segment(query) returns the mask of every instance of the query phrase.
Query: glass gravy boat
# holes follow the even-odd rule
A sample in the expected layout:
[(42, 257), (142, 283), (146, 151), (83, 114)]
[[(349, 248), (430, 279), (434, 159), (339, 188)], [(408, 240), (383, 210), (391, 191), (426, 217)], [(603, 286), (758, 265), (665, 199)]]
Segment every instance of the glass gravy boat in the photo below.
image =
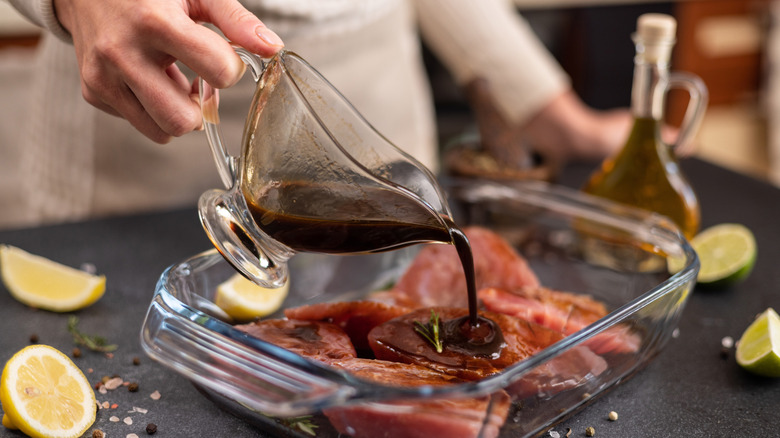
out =
[(290, 51), (282, 51), (269, 60), (265, 60), (237, 46), (236, 51), (252, 73), (257, 84), (245, 126), (240, 157), (229, 156), (220, 134), (218, 116), (218, 93), (200, 79), (201, 101), (205, 131), (226, 191), (216, 189), (205, 192), (199, 202), (200, 219), (210, 239), (223, 256), (239, 271), (259, 285), (278, 288), (288, 280), (287, 260), (298, 251), (343, 254), (379, 252), (418, 243), (435, 241), (450, 242), (451, 212), (433, 174), (414, 158), (399, 149), (374, 129), (330, 83), (301, 57)]

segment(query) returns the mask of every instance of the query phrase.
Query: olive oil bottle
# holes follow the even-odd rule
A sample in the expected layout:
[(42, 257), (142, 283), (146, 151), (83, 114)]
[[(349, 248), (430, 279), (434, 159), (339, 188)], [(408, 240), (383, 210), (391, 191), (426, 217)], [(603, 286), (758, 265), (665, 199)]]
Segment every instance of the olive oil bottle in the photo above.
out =
[[(636, 50), (631, 109), (634, 119), (633, 128), (622, 150), (616, 155), (605, 160), (583, 188), (584, 192), (655, 212), (663, 215), (674, 221), (689, 240), (697, 232), (700, 224), (700, 212), (698, 200), (691, 186), (681, 171), (676, 154), (690, 145), (706, 108), (707, 90), (702, 81), (693, 75), (669, 71), (669, 62), (672, 48), (675, 42), (676, 22), (673, 17), (661, 14), (645, 14), (638, 18), (637, 31), (633, 36)], [(665, 143), (661, 137), (661, 128), (664, 123), (664, 108), (666, 94), (670, 88), (682, 88), (688, 91), (690, 99), (676, 142), (672, 144)]]

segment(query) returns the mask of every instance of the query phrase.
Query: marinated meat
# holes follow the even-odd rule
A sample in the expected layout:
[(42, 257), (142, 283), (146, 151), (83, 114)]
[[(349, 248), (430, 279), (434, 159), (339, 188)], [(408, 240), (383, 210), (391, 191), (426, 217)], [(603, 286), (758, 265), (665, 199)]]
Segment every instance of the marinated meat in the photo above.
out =
[[(530, 357), (606, 315), (606, 307), (590, 298), (544, 288), (523, 258), (497, 234), (479, 227), (464, 229), (470, 241), (475, 263), (478, 295), (485, 309), (479, 312), (478, 324), (470, 324), (465, 278), (456, 249), (449, 245), (429, 245), (423, 249), (393, 289), (373, 295), (370, 301), (323, 303), (284, 310), (287, 319), (261, 321), (236, 327), (252, 335), (301, 355), (343, 370), (359, 378), (389, 386), (413, 387), (451, 385), (488, 378)], [(607, 363), (597, 352), (636, 351), (641, 340), (626, 327), (616, 327), (593, 338), (588, 345), (570, 348), (506, 384), (506, 390), (484, 397), (398, 400), (374, 402), (328, 408), (323, 412), (340, 434), (356, 437), (495, 437), (506, 420), (511, 399), (545, 396), (584, 384), (607, 370)], [(439, 351), (431, 340), (431, 335), (443, 343)], [(429, 332), (434, 325), (439, 329), (438, 336)], [(364, 351), (375, 358), (357, 357)]]
[(420, 365), (363, 358), (347, 358), (331, 362), (334, 367), (341, 368), (362, 379), (381, 384), (391, 386), (413, 387), (426, 386), (439, 386), (466, 382), (455, 376), (443, 373)]
[(584, 295), (576, 295), (541, 287), (516, 289), (511, 292), (500, 288), (491, 287), (479, 290), (477, 295), (485, 308), (491, 311), (510, 315), (533, 322), (563, 333), (572, 333), (608, 314), (606, 308), (601, 304)]
[(571, 388), (575, 388), (581, 385), (587, 384), (589, 380), (602, 374), (608, 367), (606, 360), (585, 346), (577, 346), (558, 354), (552, 359), (536, 366), (521, 378), (507, 386), (507, 392), (520, 399), (530, 397), (537, 399), (543, 398)]
[[(468, 326), (468, 310), (460, 308), (438, 307), (415, 310), (378, 326), (369, 333), (368, 341), (377, 359), (417, 364), (467, 380), (477, 380), (491, 375), (533, 353), (537, 348), (526, 343), (523, 334), (532, 342), (546, 343), (547, 340), (535, 339), (530, 330), (520, 333), (522, 329), (530, 327), (530, 324), (505, 315), (480, 312), (480, 316), (492, 320), (498, 327), (503, 337), (498, 350), (483, 355), (465, 354), (461, 345), (454, 345), (450, 340), (449, 331), (442, 326), (452, 321)], [(443, 348), (439, 353), (433, 343), (418, 332), (418, 327), (428, 325), (431, 320), (432, 311), (436, 314), (441, 322), (439, 329)]]
[[(457, 438), (496, 437), (508, 414), (511, 399), (506, 392), (502, 391), (490, 396), (481, 397), (377, 402), (353, 406), (326, 409), (324, 413), (339, 433), (359, 438), (393, 437), (420, 438), (440, 437)], [(447, 385), (461, 382), (457, 378), (418, 365), (361, 359), (349, 359), (335, 362), (334, 366), (344, 369), (361, 378), (385, 385), (414, 387)]]
[[(392, 290), (376, 295), (375, 300), (389, 302), (412, 307), (467, 307), (466, 278), (456, 250), (452, 245), (432, 244), (423, 248)], [(466, 227), (464, 231), (470, 242), (475, 265), (477, 289), (488, 287), (498, 287), (511, 290), (518, 288), (539, 286), (539, 280), (521, 255), (498, 234), (482, 227)]]
[(408, 308), (371, 301), (322, 303), (298, 307), (285, 310), (285, 316), (291, 319), (330, 322), (340, 327), (347, 333), (356, 349), (360, 351), (369, 349), (367, 341), (367, 336), (371, 329), (380, 324), (409, 312)]
[[(511, 291), (494, 288), (483, 289), (478, 292), (478, 296), (484, 307), (491, 311), (508, 315), (536, 323), (566, 335), (573, 334), (607, 315), (607, 310), (604, 305), (585, 295), (577, 295), (541, 287), (532, 288), (528, 287)], [(638, 350), (641, 339), (626, 326), (615, 326), (597, 335), (586, 344), (599, 355), (610, 352), (632, 353)]]
[(302, 321), (281, 319), (255, 321), (254, 323), (234, 326), (238, 329), (260, 339), (306, 357), (326, 363), (338, 360), (353, 358), (357, 357), (355, 349), (346, 333), (337, 325), (325, 322), (315, 321)]
[[(450, 335), (445, 327), (449, 321), (467, 321), (468, 310), (459, 308), (428, 308), (416, 310), (378, 326), (369, 333), (369, 343), (376, 357), (383, 360), (415, 364), (468, 380), (478, 380), (495, 374), (512, 365), (525, 359), (562, 339), (562, 334), (533, 323), (506, 315), (490, 312), (479, 312), (482, 317), (492, 321), (497, 325), (503, 336), (502, 348), (495, 354), (475, 354), (468, 350), (479, 350), (468, 345), (463, 346), (450, 342)], [(567, 360), (544, 363), (513, 386), (511, 394), (525, 396), (538, 393), (558, 391), (578, 384), (592, 376), (600, 375), (607, 367), (605, 360), (584, 347), (574, 347), (568, 354), (568, 359), (576, 359), (572, 364)], [(442, 351), (438, 352), (432, 343), (414, 328), (430, 323), (431, 309), (442, 321)]]

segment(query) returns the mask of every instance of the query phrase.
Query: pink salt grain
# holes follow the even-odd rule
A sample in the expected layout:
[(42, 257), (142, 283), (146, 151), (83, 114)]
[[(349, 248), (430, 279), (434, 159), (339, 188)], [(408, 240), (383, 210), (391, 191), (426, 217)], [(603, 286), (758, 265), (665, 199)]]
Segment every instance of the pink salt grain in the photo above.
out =
[(105, 388), (109, 390), (113, 390), (117, 388), (123, 384), (123, 380), (119, 377), (115, 377), (107, 381), (104, 385)]

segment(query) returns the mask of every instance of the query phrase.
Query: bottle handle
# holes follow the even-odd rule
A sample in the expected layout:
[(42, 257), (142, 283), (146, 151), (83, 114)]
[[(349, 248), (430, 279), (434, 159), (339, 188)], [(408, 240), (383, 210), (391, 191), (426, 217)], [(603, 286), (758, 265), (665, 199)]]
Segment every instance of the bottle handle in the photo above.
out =
[[(199, 76), (199, 92), (204, 129), (221, 179), (226, 188), (231, 188), (237, 179), (238, 161), (236, 157), (230, 155), (225, 147), (219, 126), (219, 115), (218, 111), (219, 97), (218, 90), (213, 88)], [(260, 57), (239, 46), (232, 46), (241, 59), (251, 70), (254, 81), (258, 82), (265, 68), (265, 63)]]
[(689, 101), (680, 128), (677, 139), (671, 146), (677, 155), (686, 155), (691, 151), (693, 143), (693, 138), (697, 132), (705, 113), (709, 97), (707, 88), (704, 82), (697, 76), (689, 73), (681, 72), (672, 72), (669, 76), (667, 90), (674, 88), (679, 88), (688, 92), (689, 96)]

